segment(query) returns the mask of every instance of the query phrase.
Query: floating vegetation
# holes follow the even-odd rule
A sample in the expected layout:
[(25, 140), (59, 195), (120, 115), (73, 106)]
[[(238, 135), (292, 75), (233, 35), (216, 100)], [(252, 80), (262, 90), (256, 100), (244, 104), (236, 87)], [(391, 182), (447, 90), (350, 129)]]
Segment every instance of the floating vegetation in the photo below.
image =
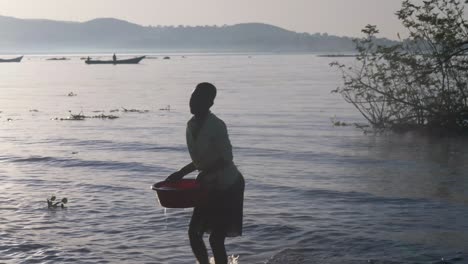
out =
[(36, 109), (33, 109), (29, 110), (29, 112), (38, 112), (40, 111)]
[(69, 58), (63, 57), (58, 57), (54, 58), (50, 58), (45, 60), (52, 61), (61, 61), (70, 60)]
[(356, 128), (362, 129), (366, 134), (370, 132), (371, 131), (368, 129), (372, 127), (368, 124), (352, 123), (348, 123), (341, 121), (336, 120), (336, 116), (332, 118), (331, 117), (331, 121), (334, 127), (335, 126), (340, 127), (353, 126)]
[(65, 204), (69, 203), (67, 198), (63, 198), (60, 200), (57, 199), (54, 195), (49, 198), (47, 198), (47, 204), (49, 209), (54, 209), (59, 207), (61, 208), (65, 208)]
[(170, 111), (171, 110), (171, 106), (169, 105), (168, 104), (165, 108), (161, 108), (158, 110), (163, 111)]
[(83, 118), (76, 118), (69, 116), (70, 117), (62, 118), (53, 118), (50, 120), (66, 121), (81, 121), (85, 119)]
[(127, 112), (140, 113), (148, 113), (149, 111), (150, 110), (145, 110), (131, 109), (127, 109), (123, 107), (122, 106), (123, 112)]
[(95, 113), (102, 113), (106, 111), (103, 110), (95, 110), (91, 112)]
[(68, 121), (82, 121), (86, 119), (115, 119), (119, 118), (119, 116), (111, 115), (107, 115), (103, 114), (91, 116), (85, 116), (82, 111), (78, 114), (72, 114), (71, 111), (69, 111), (71, 115), (65, 118), (54, 118), (51, 120)]
[(119, 116), (111, 115), (99, 114), (101, 115), (89, 116), (84, 117), (86, 118), (90, 118), (105, 119), (115, 119), (119, 118)]
[(366, 124), (353, 123), (355, 124), (353, 125), (357, 128), (363, 129), (370, 128), (370, 125)]
[(335, 117), (331, 118), (331, 123), (332, 121), (333, 126), (350, 126), (350, 124), (346, 123), (345, 122), (336, 120), (336, 116), (333, 116)]
[(121, 110), (117, 109), (113, 109), (109, 111), (112, 113), (114, 112), (118, 112)]
[(78, 114), (76, 115), (71, 113), (71, 110), (69, 110), (70, 116), (68, 118), (74, 119), (77, 120), (84, 120), (86, 118), (83, 113), (82, 111)]
[(317, 57), (321, 57), (336, 58), (342, 58), (353, 57), (357, 57), (357, 55), (351, 54), (324, 54), (320, 55), (316, 55)]
[(52, 120), (69, 121), (81, 121), (85, 119), (86, 118), (81, 111), (78, 115), (76, 115), (71, 113), (71, 112), (69, 109), (70, 114), (71, 115), (65, 118), (53, 118)]
[(332, 123), (334, 124), (332, 125), (337, 126), (349, 126), (350, 124), (343, 122), (337, 121)]
[(71, 92), (69, 93), (68, 94), (69, 97), (77, 96), (77, 94), (72, 92)]
[(164, 60), (169, 60), (171, 58), (168, 56), (163, 57)]

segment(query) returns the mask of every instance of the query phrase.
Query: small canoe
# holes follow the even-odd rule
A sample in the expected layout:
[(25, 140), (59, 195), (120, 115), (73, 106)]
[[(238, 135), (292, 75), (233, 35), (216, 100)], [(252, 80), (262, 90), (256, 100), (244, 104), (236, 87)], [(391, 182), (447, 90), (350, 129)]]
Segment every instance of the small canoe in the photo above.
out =
[(0, 59), (0, 63), (7, 62), (21, 62), (21, 61), (23, 57), (24, 56), (21, 56), (16, 58), (10, 59)]
[(85, 60), (85, 63), (88, 64), (137, 64), (146, 57), (144, 56), (140, 56), (142, 57), (130, 58), (132, 59), (116, 60), (105, 60), (107, 61), (99, 60)]

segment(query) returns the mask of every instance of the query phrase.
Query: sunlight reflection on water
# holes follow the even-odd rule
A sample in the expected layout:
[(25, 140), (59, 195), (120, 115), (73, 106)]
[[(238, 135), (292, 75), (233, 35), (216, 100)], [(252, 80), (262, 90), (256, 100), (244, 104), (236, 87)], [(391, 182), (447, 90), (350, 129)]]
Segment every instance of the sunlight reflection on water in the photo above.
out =
[[(15, 65), (0, 65), (0, 140), (2, 148), (0, 155), (0, 263), (52, 263), (71, 262), (94, 263), (195, 263), (186, 236), (191, 209), (165, 209), (160, 207), (153, 191), (148, 188), (188, 162), (189, 158), (185, 144), (185, 124), (190, 117), (187, 104), (192, 89), (200, 81), (212, 81), (220, 88), (213, 111), (227, 123), (234, 148), (235, 161), (246, 178), (244, 237), (227, 240), (228, 253), (239, 257), (238, 263), (369, 263), (435, 263), (443, 257), (451, 263), (462, 263), (467, 260), (468, 244), (468, 207), (468, 141), (455, 138), (425, 138), (412, 135), (366, 135), (352, 127), (332, 127), (330, 119), (334, 116), (346, 122), (362, 122), (362, 118), (338, 96), (329, 93), (341, 82), (336, 73), (327, 66), (331, 59), (305, 55), (257, 55), (250, 59), (245, 56), (216, 55), (212, 56), (187, 56), (184, 60), (175, 58), (170, 61), (147, 60), (136, 66), (88, 66), (74, 57), (71, 61), (50, 63), (38, 57)], [(57, 121), (50, 118), (68, 116), (69, 112), (90, 114), (98, 110), (106, 113), (123, 107), (129, 109), (146, 109), (150, 112), (111, 112), (121, 117), (114, 120)], [(70, 199), (67, 210), (48, 211), (45, 199), (53, 194)], [(172, 106), (170, 111), (160, 111), (168, 105)], [(69, 97), (70, 91), (78, 95)]]

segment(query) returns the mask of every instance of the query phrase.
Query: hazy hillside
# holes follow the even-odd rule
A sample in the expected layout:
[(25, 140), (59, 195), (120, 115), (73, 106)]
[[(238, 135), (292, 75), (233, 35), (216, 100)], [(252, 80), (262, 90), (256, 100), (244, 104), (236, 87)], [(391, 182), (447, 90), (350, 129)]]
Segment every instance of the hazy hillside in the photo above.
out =
[(40, 52), (114, 51), (133, 50), (156, 51), (173, 50), (196, 51), (234, 51), (245, 52), (249, 51), (270, 52), (344, 52), (354, 50), (354, 45), (350, 38), (331, 36), (324, 34), (316, 34), (298, 33), (270, 25), (257, 23), (240, 24), (220, 27), (212, 26), (180, 27), (146, 27), (120, 20), (109, 18), (97, 19), (81, 23), (31, 19), (19, 19), (0, 16), (0, 52), (5, 53)]

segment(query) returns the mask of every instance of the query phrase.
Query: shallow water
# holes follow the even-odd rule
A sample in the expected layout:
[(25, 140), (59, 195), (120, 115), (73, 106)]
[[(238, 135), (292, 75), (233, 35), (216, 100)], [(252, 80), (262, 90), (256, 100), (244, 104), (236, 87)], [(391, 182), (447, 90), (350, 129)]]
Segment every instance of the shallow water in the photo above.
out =
[[(329, 92), (341, 83), (338, 74), (327, 66), (333, 59), (304, 55), (214, 55), (172, 56), (171, 60), (145, 60), (139, 65), (86, 65), (75, 56), (69, 61), (45, 61), (43, 57), (28, 57), (20, 64), (0, 64), (0, 181), (0, 263), (195, 263), (186, 235), (191, 209), (164, 209), (158, 203), (150, 186), (190, 161), (185, 144), (185, 123), (189, 119), (188, 102), (191, 90), (199, 81), (211, 81), (219, 87), (218, 96), (213, 111), (227, 123), (234, 148), (235, 161), (246, 178), (244, 236), (227, 240), (228, 254), (238, 256), (238, 263), (380, 263), (468, 263), (468, 140), (456, 138), (425, 138), (412, 135), (366, 135), (354, 127), (332, 127), (330, 117), (349, 122), (362, 122), (361, 117), (337, 95)], [(121, 117), (113, 120), (87, 119), (83, 121), (59, 121), (50, 119), (67, 117), (70, 111), (75, 114), (82, 111), (85, 115), (114, 114)], [(66, 209), (49, 210), (45, 200), (53, 194), (69, 199)], [(149, 110), (145, 113), (109, 112), (121, 108)], [(160, 110), (169, 104), (172, 111)], [(67, 96), (71, 91), (78, 96)]]

